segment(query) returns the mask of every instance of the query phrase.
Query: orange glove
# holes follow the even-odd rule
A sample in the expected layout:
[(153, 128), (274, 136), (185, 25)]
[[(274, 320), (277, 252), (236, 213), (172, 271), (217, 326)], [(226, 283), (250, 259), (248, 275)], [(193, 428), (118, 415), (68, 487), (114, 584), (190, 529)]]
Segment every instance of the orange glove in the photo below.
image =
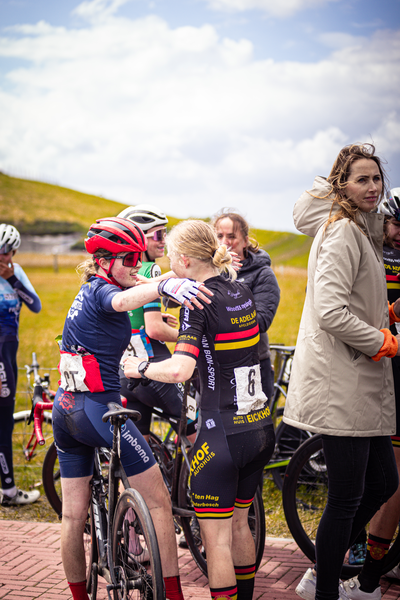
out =
[(383, 345), (375, 356), (371, 357), (375, 362), (379, 361), (382, 357), (386, 356), (391, 358), (396, 356), (398, 348), (398, 342), (396, 337), (391, 333), (389, 329), (381, 329), (381, 331), (385, 336)]

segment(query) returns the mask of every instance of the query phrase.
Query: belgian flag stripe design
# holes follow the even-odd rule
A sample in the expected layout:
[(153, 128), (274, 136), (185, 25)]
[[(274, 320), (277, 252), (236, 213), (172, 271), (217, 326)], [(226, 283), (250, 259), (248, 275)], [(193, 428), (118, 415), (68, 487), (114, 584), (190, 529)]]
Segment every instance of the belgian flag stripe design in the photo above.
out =
[(232, 340), (234, 341), (240, 339), (247, 338), (257, 334), (259, 332), (259, 328), (258, 324), (249, 330), (239, 332), (227, 333), (220, 333), (215, 336), (215, 340), (216, 342)]
[(260, 338), (259, 332), (256, 336), (246, 340), (229, 343), (215, 343), (215, 350), (219, 351), (222, 350), (233, 350), (241, 348), (250, 347), (258, 343)]

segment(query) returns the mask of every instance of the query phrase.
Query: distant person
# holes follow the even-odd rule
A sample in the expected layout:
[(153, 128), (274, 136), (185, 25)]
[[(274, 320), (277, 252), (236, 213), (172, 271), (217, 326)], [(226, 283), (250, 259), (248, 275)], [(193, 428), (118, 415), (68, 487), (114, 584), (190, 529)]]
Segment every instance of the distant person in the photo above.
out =
[[(131, 355), (153, 362), (157, 362), (170, 358), (171, 354), (165, 342), (177, 343), (179, 330), (170, 325), (178, 324), (177, 319), (171, 315), (163, 315), (161, 311), (161, 299), (158, 298), (144, 306), (128, 312), (132, 330), (131, 342), (122, 358)], [(179, 383), (164, 383), (153, 381), (147, 386), (139, 385), (132, 391), (128, 386), (129, 382), (121, 368), (120, 372), (121, 386), (121, 394), (127, 398), (129, 408), (139, 411), (143, 417), (135, 424), (148, 442), (152, 415), (152, 407), (157, 407), (180, 421), (184, 386)], [(161, 276), (161, 268), (155, 263), (156, 259), (164, 256), (168, 220), (165, 214), (158, 208), (152, 205), (141, 204), (126, 208), (117, 217), (130, 220), (138, 225), (144, 233), (147, 240), (147, 247), (142, 256), (142, 265), (137, 274), (149, 278)], [(192, 420), (188, 421), (187, 433), (190, 441), (194, 442), (196, 429), (196, 423)]]
[(1, 380), (0, 405), (0, 469), (2, 490), (1, 491), (1, 506), (23, 505), (36, 502), (41, 493), (37, 490), (27, 492), (17, 488), (14, 479), (12, 445), (12, 434), (14, 423), (13, 417), (18, 373), (17, 362), (19, 318), (22, 302), (33, 312), (38, 313), (41, 309), (41, 302), (27, 276), (19, 264), (13, 263), (13, 258), (21, 242), (19, 232), (14, 226), (4, 223), (0, 225), (0, 376)]
[[(395, 407), (391, 358), (400, 354), (399, 343), (400, 335), (393, 335), (389, 329), (389, 322), (400, 321), (400, 302), (396, 301), (388, 310), (387, 293), (382, 253), (383, 237), (383, 215), (376, 213), (386, 186), (381, 161), (370, 144), (352, 144), (341, 149), (327, 179), (316, 176), (312, 189), (303, 193), (294, 208), (294, 221), (297, 229), (314, 238), (309, 256), (307, 290), (298, 336), (283, 419), (289, 425), (321, 435), (328, 479), (328, 501), (318, 527), (316, 538), (316, 571), (309, 568), (296, 588), (296, 593), (305, 600), (347, 600), (348, 582), (338, 583), (347, 550), (381, 505), (393, 495), (398, 485), (398, 475), (390, 436), (395, 434)], [(382, 552), (381, 543), (375, 539), (373, 552)]]
[(271, 325), (277, 310), (280, 299), (280, 289), (275, 275), (271, 267), (271, 259), (267, 252), (259, 248), (258, 242), (249, 237), (249, 224), (238, 212), (228, 212), (223, 210), (214, 216), (213, 225), (220, 245), (226, 245), (228, 249), (237, 253), (242, 263), (241, 267), (237, 274), (237, 281), (245, 283), (250, 289), (254, 297), (260, 334), (259, 348), (262, 388), (269, 401), (273, 394), (273, 387), (274, 383), (270, 357), (268, 336), (267, 332)]

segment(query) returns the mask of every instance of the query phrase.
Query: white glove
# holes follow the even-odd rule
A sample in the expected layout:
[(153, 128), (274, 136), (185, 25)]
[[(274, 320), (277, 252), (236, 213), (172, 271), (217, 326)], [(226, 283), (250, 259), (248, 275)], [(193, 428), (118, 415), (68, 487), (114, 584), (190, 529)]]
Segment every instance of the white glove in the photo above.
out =
[(170, 278), (163, 281), (161, 281), (158, 287), (158, 292), (160, 296), (164, 296), (172, 299), (182, 305), (187, 300), (191, 301), (193, 297), (196, 297), (199, 291), (200, 283), (187, 279)]

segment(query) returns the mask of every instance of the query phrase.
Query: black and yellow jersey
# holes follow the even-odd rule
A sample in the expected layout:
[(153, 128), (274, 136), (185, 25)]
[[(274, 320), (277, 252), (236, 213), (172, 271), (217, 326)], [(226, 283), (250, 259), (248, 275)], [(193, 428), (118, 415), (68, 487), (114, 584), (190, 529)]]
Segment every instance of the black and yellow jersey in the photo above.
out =
[(266, 396), (262, 393), (258, 351), (260, 335), (254, 300), (251, 292), (246, 285), (231, 281), (219, 276), (205, 280), (204, 285), (214, 293), (211, 304), (205, 304), (203, 310), (191, 310), (182, 306), (180, 316), (180, 330), (175, 350), (175, 354), (182, 354), (196, 359), (199, 372), (200, 388), (200, 410), (210, 418), (209, 412), (219, 411), (227, 433), (233, 430), (237, 432), (249, 429), (249, 426), (266, 425), (266, 419), (270, 419)]

